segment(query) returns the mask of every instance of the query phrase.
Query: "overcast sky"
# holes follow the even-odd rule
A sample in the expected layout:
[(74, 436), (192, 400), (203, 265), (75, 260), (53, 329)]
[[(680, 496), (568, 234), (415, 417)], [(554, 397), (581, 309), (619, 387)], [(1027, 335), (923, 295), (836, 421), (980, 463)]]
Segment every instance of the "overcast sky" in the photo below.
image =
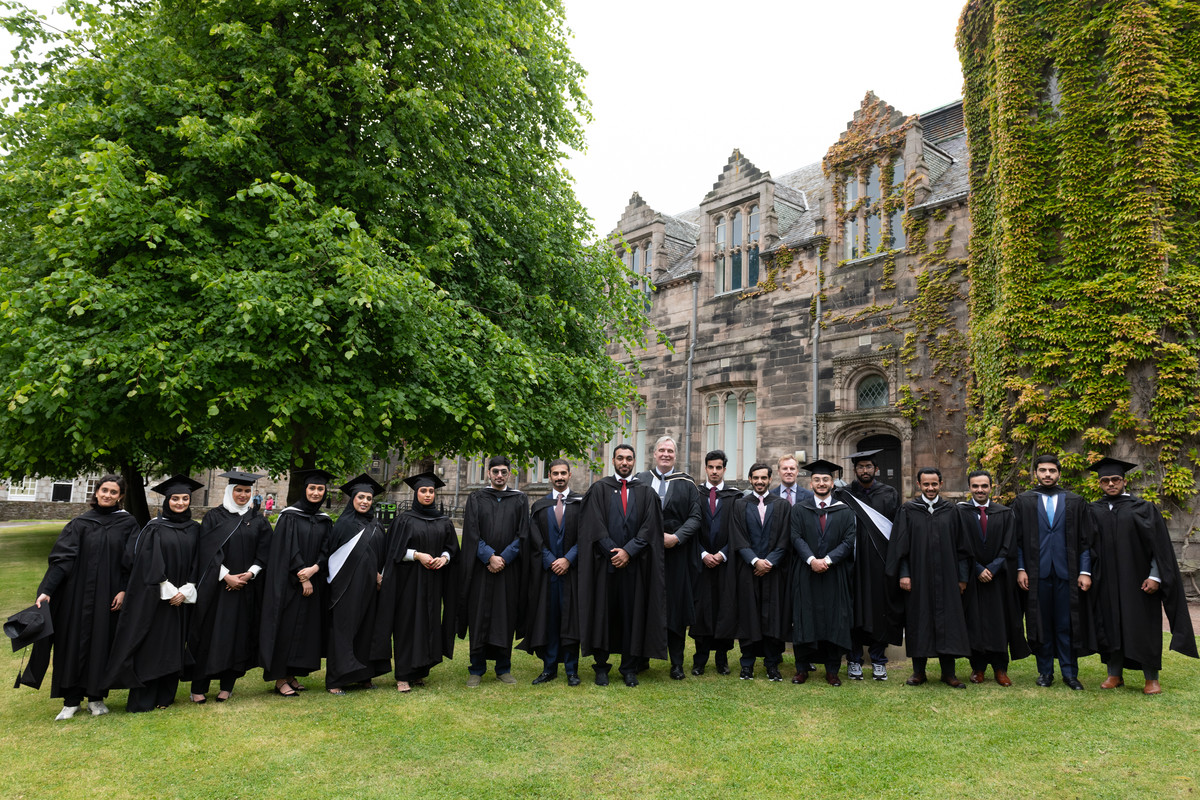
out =
[[(804, 0), (565, 0), (575, 57), (589, 73), (586, 83), (594, 120), (587, 128), (588, 149), (568, 161), (579, 199), (590, 212), (600, 234), (612, 230), (635, 189), (656, 210), (674, 214), (698, 205), (736, 146), (760, 169), (777, 176), (822, 159), (869, 89), (907, 115), (931, 110), (961, 97), (962, 77), (953, 39), (964, 0), (924, 0), (919, 4), (880, 0), (817, 3)], [(47, 15), (59, 0), (33, 0), (27, 3)], [(8, 58), (7, 40), (0, 38), (0, 57)]]

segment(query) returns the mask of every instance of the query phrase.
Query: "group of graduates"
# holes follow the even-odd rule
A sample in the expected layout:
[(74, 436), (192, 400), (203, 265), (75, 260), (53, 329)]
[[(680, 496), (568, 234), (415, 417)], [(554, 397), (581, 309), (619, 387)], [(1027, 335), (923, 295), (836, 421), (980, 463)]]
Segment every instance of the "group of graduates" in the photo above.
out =
[[(434, 665), (453, 654), (455, 583), (447, 566), (458, 555), (458, 537), (450, 520), (433, 501), (441, 481), (429, 472), (405, 480), (415, 491), (412, 505), (386, 529), (374, 515), (374, 499), (384, 487), (364, 473), (340, 488), (349, 500), (335, 523), (322, 510), (333, 475), (318, 469), (300, 474), (304, 497), (281, 512), (273, 528), (252, 502), (255, 474), (230, 470), (222, 504), (209, 510), (199, 524), (190, 517), (191, 493), (202, 484), (179, 474), (152, 488), (166, 499), (159, 514), (143, 528), (120, 505), (126, 490), (121, 476), (105, 475), (99, 481), (88, 511), (67, 523), (55, 544), (34, 606), (11, 619), (35, 645), (19, 682), (38, 689), (53, 658), (51, 693), (65, 704), (56, 719), (71, 719), (86, 699), (92, 716), (109, 713), (104, 701), (110, 689), (128, 688), (127, 711), (140, 712), (172, 705), (181, 679), (191, 680), (190, 701), (205, 704), (214, 679), (220, 684), (215, 702), (229, 701), (237, 680), (258, 666), (279, 696), (296, 697), (306, 688), (297, 679), (325, 666), (326, 689), (340, 696), (351, 686), (373, 687), (372, 678), (390, 670), (393, 658), (398, 679), (419, 684)], [(38, 617), (48, 607), (49, 619)]]
[(189, 496), (201, 484), (179, 474), (153, 488), (165, 498), (160, 514), (142, 529), (120, 506), (126, 488), (119, 475), (100, 478), (89, 511), (69, 522), (58, 537), (31, 613), (49, 606), (46, 635), (39, 635), (20, 682), (38, 688), (53, 655), (52, 696), (64, 698), (58, 719), (70, 719), (84, 703), (93, 715), (105, 714), (109, 689), (129, 689), (127, 711), (146, 711), (172, 705), (181, 679), (191, 680), (190, 701), (205, 704), (214, 679), (219, 703), (231, 698), (237, 679), (258, 666), (281, 697), (299, 697), (302, 677), (325, 667), (326, 690), (338, 696), (394, 669), (397, 691), (409, 692), (453, 651), (456, 637), (469, 640), (468, 687), (479, 687), (491, 661), (499, 681), (510, 684), (513, 641), (544, 662), (534, 685), (554, 680), (562, 663), (569, 685), (578, 685), (580, 655), (592, 657), (595, 684), (608, 685), (614, 655), (622, 681), (632, 688), (652, 659), (669, 660), (671, 679), (683, 680), (685, 636), (696, 644), (690, 673), (730, 673), (729, 652), (738, 640), (741, 679), (752, 680), (761, 657), (768, 679), (779, 682), (786, 643), (793, 645), (796, 685), (821, 664), (828, 684), (838, 687), (843, 656), (851, 679), (863, 680), (863, 650), (870, 655), (873, 679), (887, 680), (887, 646), (904, 643), (914, 666), (908, 685), (924, 684), (928, 658), (940, 660), (942, 682), (960, 689), (954, 659), (970, 658), (970, 682), (982, 683), (989, 665), (998, 684), (1009, 687), (1008, 660), (1036, 653), (1040, 686), (1052, 685), (1056, 656), (1064, 684), (1079, 690), (1077, 659), (1098, 651), (1109, 669), (1102, 689), (1121, 686), (1125, 667), (1144, 670), (1146, 694), (1158, 694), (1163, 609), (1172, 627), (1171, 649), (1198, 656), (1174, 549), (1158, 509), (1124, 492), (1128, 463), (1106, 458), (1094, 465), (1104, 496), (1093, 504), (1060, 487), (1057, 458), (1038, 457), (1035, 486), (1008, 507), (992, 502), (989, 474), (970, 473), (971, 501), (954, 504), (941, 497), (942, 477), (937, 468), (918, 471), (919, 496), (901, 505), (896, 490), (876, 479), (875, 450), (853, 454), (855, 480), (843, 485), (838, 465), (821, 459), (806, 465), (811, 487), (798, 487), (796, 459), (779, 460), (781, 484), (771, 489), (772, 468), (763, 462), (750, 466), (746, 493), (725, 483), (726, 455), (717, 449), (706, 454), (703, 483), (675, 469), (676, 444), (664, 436), (654, 445), (654, 468), (634, 475), (635, 453), (628, 444), (614, 448), (613, 475), (598, 480), (582, 495), (570, 489), (570, 464), (560, 458), (548, 467), (552, 491), (529, 506), (526, 494), (508, 487), (510, 464), (503, 456), (488, 461), (488, 486), (469, 495), (461, 538), (435, 501), (442, 481), (430, 472), (408, 478), (413, 503), (385, 529), (372, 510), (383, 487), (364, 473), (340, 487), (349, 500), (335, 523), (322, 510), (333, 475), (319, 469), (300, 474), (304, 498), (282, 510), (273, 529), (251, 501), (257, 475), (231, 470), (222, 504), (192, 521)]

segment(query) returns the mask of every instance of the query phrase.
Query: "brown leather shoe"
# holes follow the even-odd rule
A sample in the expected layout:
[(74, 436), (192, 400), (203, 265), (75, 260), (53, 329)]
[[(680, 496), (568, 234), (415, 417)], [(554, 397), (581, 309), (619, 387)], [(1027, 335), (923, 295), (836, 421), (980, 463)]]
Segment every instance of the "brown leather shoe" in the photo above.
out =
[(965, 689), (966, 685), (955, 676), (951, 676), (947, 677), (943, 676), (940, 680), (945, 684), (954, 689)]
[(1147, 680), (1144, 688), (1143, 693), (1147, 695), (1154, 695), (1161, 694), (1162, 690), (1159, 680)]
[(970, 676), (969, 681), (974, 684), (980, 684), (984, 683), (985, 679), (985, 674), (982, 670), (980, 671), (972, 671)]
[(924, 674), (918, 674), (914, 673), (905, 683), (909, 686), (918, 686), (927, 683), (927, 676)]
[(1000, 685), (1006, 687), (1012, 687), (1012, 680), (1007, 676), (1006, 672), (995, 672), (995, 681)]
[(1100, 686), (1101, 689), (1114, 689), (1124, 685), (1123, 679), (1119, 677), (1110, 675), (1104, 680)]
[(807, 681), (808, 677), (808, 671), (798, 671), (790, 681), (794, 684), (803, 684)]
[(837, 687), (841, 686), (841, 682), (838, 673), (826, 671), (825, 680), (830, 686)]

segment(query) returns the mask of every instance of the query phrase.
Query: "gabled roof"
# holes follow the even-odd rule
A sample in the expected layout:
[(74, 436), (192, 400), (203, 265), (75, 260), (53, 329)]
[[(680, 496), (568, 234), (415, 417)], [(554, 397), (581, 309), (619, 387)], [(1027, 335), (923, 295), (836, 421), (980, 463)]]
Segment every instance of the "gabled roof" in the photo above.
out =
[(707, 193), (704, 199), (706, 201), (721, 194), (732, 184), (737, 181), (751, 182), (761, 177), (770, 177), (770, 173), (761, 171), (751, 162), (742, 155), (739, 148), (735, 148), (710, 192)]

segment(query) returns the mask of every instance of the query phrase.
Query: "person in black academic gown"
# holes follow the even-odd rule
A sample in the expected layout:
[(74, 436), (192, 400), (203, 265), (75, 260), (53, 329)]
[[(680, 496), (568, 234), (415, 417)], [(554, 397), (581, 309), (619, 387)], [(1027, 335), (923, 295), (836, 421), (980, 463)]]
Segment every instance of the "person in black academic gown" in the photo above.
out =
[(282, 511), (277, 519), (267, 564), (260, 634), (260, 658), (264, 680), (275, 681), (275, 692), (286, 697), (294, 697), (306, 688), (296, 678), (319, 670), (324, 649), (323, 611), (327, 583), (324, 579), (332, 522), (321, 510), (332, 475), (324, 470), (314, 469), (297, 474), (304, 487), (304, 497)]
[(629, 688), (638, 685), (637, 670), (643, 658), (667, 659), (666, 594), (660, 502), (651, 487), (633, 477), (635, 455), (631, 445), (623, 444), (614, 447), (613, 463), (616, 475), (596, 481), (584, 496), (579, 533), (579, 585), (581, 654), (594, 656), (595, 684), (607, 687), (610, 668), (609, 653), (621, 653), (619, 670)]
[(565, 459), (556, 459), (548, 465), (552, 491), (532, 504), (530, 530), (530, 557), (524, 561), (528, 595), (528, 620), (525, 637), (519, 647), (527, 652), (535, 653), (543, 660), (543, 670), (532, 682), (537, 685), (553, 680), (557, 675), (558, 663), (563, 662), (569, 686), (578, 686), (579, 636), (577, 593), (578, 527), (582, 496), (569, 489), (570, 465)]
[(725, 598), (724, 609), (736, 617), (734, 632), (740, 647), (740, 680), (753, 680), (755, 661), (761, 656), (768, 678), (772, 681), (782, 681), (780, 666), (790, 625), (791, 610), (788, 606), (789, 588), (788, 578), (790, 517), (793, 507), (782, 497), (769, 493), (771, 469), (766, 463), (754, 463), (747, 472), (753, 491), (730, 502), (729, 548), (733, 559), (734, 596)]
[(971, 554), (966, 542), (957, 508), (940, 497), (942, 478), (939, 469), (926, 467), (918, 471), (917, 478), (922, 494), (903, 505), (897, 515), (888, 552), (887, 574), (905, 593), (905, 646), (913, 664), (913, 675), (905, 682), (911, 686), (927, 683), (926, 664), (929, 657), (938, 657), (941, 669), (941, 681), (956, 689), (966, 688), (955, 676), (955, 658), (970, 656), (970, 644), (962, 599), (967, 584)]
[(858, 519), (854, 560), (854, 578), (852, 583), (855, 600), (853, 644), (848, 653), (848, 678), (862, 680), (863, 647), (867, 647), (873, 668), (873, 680), (887, 680), (887, 644), (901, 644), (902, 638), (901, 625), (897, 622), (903, 615), (904, 594), (885, 575), (891, 527), (900, 506), (900, 496), (895, 488), (878, 480), (878, 470), (873, 457), (884, 451), (876, 449), (852, 453), (850, 457), (856, 478), (844, 488), (835, 491), (835, 497), (850, 505)]
[(710, 654), (715, 651), (714, 661), (718, 674), (729, 675), (728, 653), (736, 635), (738, 619), (735, 582), (735, 555), (730, 548), (730, 533), (733, 503), (743, 492), (724, 483), (727, 459), (723, 450), (712, 450), (705, 455), (706, 482), (698, 488), (701, 496), (701, 524), (697, 540), (702, 569), (697, 583), (695, 616), (689, 633), (695, 642), (692, 675), (704, 675)]
[(272, 531), (269, 523), (253, 505), (253, 483), (261, 476), (241, 471), (228, 471), (220, 474), (228, 480), (221, 505), (208, 510), (199, 526), (197, 600), (193, 611), (189, 645), (195, 663), (191, 670), (191, 701), (204, 704), (213, 677), (220, 681), (216, 702), (228, 701), (237, 679), (259, 663), (258, 639), (263, 581), (257, 579), (267, 562)]
[(344, 695), (346, 686), (357, 684), (373, 689), (371, 678), (389, 671), (389, 660), (374, 661), (371, 657), (371, 643), (384, 555), (383, 526), (375, 516), (373, 509), (374, 498), (382, 493), (384, 487), (364, 472), (339, 488), (349, 499), (333, 528), (328, 547), (328, 623), (326, 665), (326, 689), (333, 695)]
[(1170, 649), (1194, 658), (1198, 656), (1194, 632), (1174, 548), (1161, 513), (1152, 503), (1127, 494), (1125, 473), (1137, 465), (1107, 457), (1088, 467), (1098, 474), (1103, 497), (1089, 505), (1094, 522), (1096, 557), (1093, 562), (1094, 587), (1091, 592), (1098, 648), (1109, 674), (1100, 688), (1113, 689), (1123, 685), (1123, 668), (1142, 669), (1145, 679), (1144, 694), (1161, 694), (1160, 674), (1162, 646), (1161, 621), (1165, 612), (1172, 634)]
[(529, 506), (526, 494), (506, 487), (511, 472), (507, 457), (498, 456), (489, 459), (488, 470), (490, 486), (474, 492), (468, 497), (464, 511), (462, 548), (465, 554), (457, 620), (459, 638), (466, 638), (469, 632), (470, 665), (467, 687), (479, 687), (488, 660), (494, 660), (497, 679), (506, 684), (516, 684), (516, 679), (511, 674), (511, 654), (514, 635), (523, 635), (521, 570), (518, 561), (528, 548)]
[(1015, 578), (1016, 558), (1014, 517), (1010, 509), (989, 499), (992, 486), (991, 474), (981, 470), (968, 474), (968, 485), (973, 499), (957, 504), (966, 538), (972, 553), (972, 564), (967, 588), (963, 596), (964, 608), (971, 645), (971, 682), (978, 684), (984, 682), (986, 668), (991, 665), (996, 682), (1002, 686), (1013, 685), (1007, 674), (1010, 653), (1017, 660), (1031, 654), (1024, 634)]
[(841, 685), (838, 674), (843, 653), (850, 647), (853, 616), (853, 602), (851, 588), (856, 522), (855, 513), (845, 504), (833, 498), (834, 476), (842, 468), (831, 462), (820, 459), (803, 466), (811, 475), (810, 487), (814, 496), (793, 506), (790, 515), (792, 617), (792, 636), (797, 668), (793, 683), (804, 683), (809, 662), (825, 663), (826, 683), (835, 687)]
[(124, 598), (129, 566), (123, 561), (127, 543), (137, 534), (138, 526), (133, 516), (119, 507), (126, 491), (123, 478), (108, 473), (99, 479), (90, 502), (91, 508), (65, 525), (49, 555), (49, 567), (39, 587), (35, 605), (48, 604), (54, 629), (53, 637), (35, 643), (29, 663), (20, 682), (39, 689), (53, 652), (51, 697), (63, 697), (64, 704), (56, 719), (71, 719), (87, 695), (91, 712), (94, 716), (107, 713), (103, 677)]
[(458, 581), (459, 541), (451, 520), (436, 507), (436, 491), (445, 483), (433, 473), (427, 472), (404, 479), (414, 491), (413, 505), (392, 522), (387, 533), (381, 585), (371, 656), (375, 661), (386, 661), (394, 651), (397, 691), (408, 693), (415, 686), (422, 686), (432, 667), (446, 658), (453, 658)]
[(190, 518), (191, 493), (204, 485), (185, 475), (174, 475), (152, 489), (166, 498), (159, 516), (151, 521), (134, 540), (126, 601), (117, 629), (105, 677), (106, 685), (113, 688), (129, 688), (126, 710), (133, 713), (165, 708), (173, 704), (180, 679), (192, 663), (187, 644), (191, 609), (196, 600), (196, 559), (199, 525)]
[(673, 438), (664, 435), (656, 442), (654, 450), (654, 468), (637, 474), (636, 479), (651, 486), (660, 499), (663, 527), (665, 576), (667, 596), (667, 632), (671, 679), (684, 680), (683, 655), (687, 630), (694, 620), (695, 606), (694, 590), (702, 568), (696, 538), (701, 520), (700, 498), (694, 480), (685, 472), (676, 471), (676, 444)]

